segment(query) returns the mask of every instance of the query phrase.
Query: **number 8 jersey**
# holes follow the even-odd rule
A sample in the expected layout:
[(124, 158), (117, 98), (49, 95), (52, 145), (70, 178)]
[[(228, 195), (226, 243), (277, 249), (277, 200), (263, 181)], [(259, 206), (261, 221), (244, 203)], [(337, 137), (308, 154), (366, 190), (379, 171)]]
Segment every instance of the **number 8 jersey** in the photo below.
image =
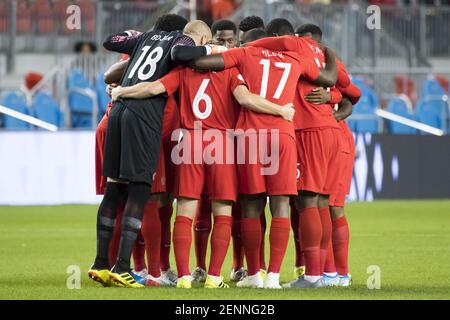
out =
[[(121, 80), (121, 86), (126, 87), (142, 82), (151, 82), (159, 79), (168, 73), (175, 65), (171, 58), (171, 50), (174, 45), (186, 45), (195, 46), (194, 41), (189, 37), (184, 35), (180, 32), (169, 32), (153, 30), (145, 33), (130, 32), (126, 32), (110, 36), (104, 41), (103, 46), (108, 50), (127, 54), (131, 55), (128, 67)], [(161, 121), (167, 98), (163, 95), (159, 95), (151, 98), (138, 100), (128, 99), (123, 100), (124, 105), (130, 110), (136, 114), (151, 127), (160, 132), (162, 126)]]

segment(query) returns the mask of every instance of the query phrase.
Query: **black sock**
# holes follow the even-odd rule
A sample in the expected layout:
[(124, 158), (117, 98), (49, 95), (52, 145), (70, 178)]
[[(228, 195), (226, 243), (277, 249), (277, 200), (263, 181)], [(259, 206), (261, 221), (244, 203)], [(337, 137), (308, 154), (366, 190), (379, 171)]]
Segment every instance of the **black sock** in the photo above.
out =
[(118, 260), (113, 268), (113, 272), (118, 273), (131, 272), (130, 263), (131, 257), (134, 246), (141, 227), (141, 223), (145, 207), (150, 195), (150, 185), (141, 183), (130, 183), (129, 186), (128, 199), (126, 204), (122, 222), (121, 236), (119, 249)]
[(96, 269), (109, 269), (109, 245), (114, 231), (115, 221), (118, 204), (126, 198), (127, 194), (127, 185), (116, 183), (107, 183), (104, 197), (99, 207), (97, 218), (97, 252), (93, 268)]

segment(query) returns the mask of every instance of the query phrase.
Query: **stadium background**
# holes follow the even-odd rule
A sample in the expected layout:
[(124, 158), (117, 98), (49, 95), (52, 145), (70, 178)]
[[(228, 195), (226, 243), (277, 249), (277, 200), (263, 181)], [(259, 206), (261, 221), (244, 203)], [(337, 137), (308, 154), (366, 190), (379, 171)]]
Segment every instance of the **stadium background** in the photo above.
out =
[[(450, 74), (450, 2), (445, 0), (311, 1), (239, 1), (225, 0), (185, 1), (5, 0), (0, 2), (0, 105), (56, 125), (58, 132), (49, 132), (0, 112), (0, 246), (2, 258), (1, 271), (13, 262), (24, 267), (17, 275), (22, 281), (14, 283), (12, 274), (0, 276), (0, 298), (69, 298), (122, 297), (124, 293), (100, 293), (86, 282), (87, 290), (76, 294), (65, 287), (66, 266), (76, 264), (86, 271), (94, 248), (96, 206), (80, 206), (71, 204), (97, 204), (100, 200), (94, 189), (94, 128), (105, 110), (107, 102), (102, 75), (107, 66), (118, 60), (119, 56), (104, 51), (100, 45), (105, 35), (131, 28), (141, 30), (150, 29), (158, 15), (169, 12), (181, 14), (190, 19), (201, 18), (207, 21), (228, 18), (236, 22), (248, 15), (259, 15), (267, 22), (274, 17), (286, 17), (296, 26), (310, 21), (323, 28), (325, 41), (337, 52), (363, 93), (349, 121), (356, 138), (357, 156), (350, 200), (365, 201), (350, 203), (348, 210), (352, 233), (351, 264), (356, 283), (350, 291), (301, 294), (297, 297), (354, 298), (448, 298), (449, 282), (441, 267), (450, 264), (450, 200), (450, 107), (448, 99)], [(381, 265), (387, 278), (388, 289), (376, 294), (366, 288), (366, 267), (371, 264)], [(381, 110), (437, 128), (433, 135), (389, 119)], [(371, 3), (381, 7), (381, 29), (370, 30), (366, 25), (369, 14), (366, 10)], [(73, 3), (81, 9), (81, 29), (67, 29), (68, 7)], [(288, 252), (282, 278), (289, 281), (292, 258)], [(235, 298), (234, 294), (208, 296), (200, 292), (187, 298)], [(425, 260), (432, 265), (425, 280), (420, 276)], [(173, 291), (158, 291), (158, 298), (173, 298)], [(244, 291), (243, 298), (265, 298), (259, 294)], [(59, 275), (53, 282), (46, 284), (51, 272)], [(46, 270), (50, 262), (56, 259), (57, 266)], [(149, 298), (140, 292), (129, 297)], [(284, 293), (279, 298), (297, 296)], [(53, 293), (46, 292), (47, 285)]]

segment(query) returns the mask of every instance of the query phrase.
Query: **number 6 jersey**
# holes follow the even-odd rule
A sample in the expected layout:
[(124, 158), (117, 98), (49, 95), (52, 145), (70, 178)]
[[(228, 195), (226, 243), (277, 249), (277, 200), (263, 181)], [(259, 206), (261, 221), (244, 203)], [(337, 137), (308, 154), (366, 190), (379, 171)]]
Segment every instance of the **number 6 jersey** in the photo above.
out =
[[(141, 34), (137, 33), (126, 32), (110, 36), (104, 41), (103, 46), (108, 50), (131, 55), (130, 56), (129, 64), (126, 71), (121, 80), (121, 86), (126, 87), (142, 82), (151, 82), (159, 79), (168, 73), (175, 65), (171, 58), (171, 49), (176, 45), (184, 45), (195, 46), (194, 41), (189, 37), (184, 35), (180, 32), (169, 32), (153, 30)], [(123, 103), (128, 109), (136, 114), (148, 125), (161, 133), (163, 111), (167, 98), (162, 95), (154, 97), (140, 100), (128, 99), (123, 99)]]

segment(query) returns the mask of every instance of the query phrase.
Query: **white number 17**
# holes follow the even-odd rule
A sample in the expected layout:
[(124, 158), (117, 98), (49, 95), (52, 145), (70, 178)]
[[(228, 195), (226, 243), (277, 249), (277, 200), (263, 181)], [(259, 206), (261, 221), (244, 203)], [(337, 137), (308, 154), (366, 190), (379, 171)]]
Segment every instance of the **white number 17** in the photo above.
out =
[[(283, 69), (283, 74), (281, 78), (277, 88), (274, 94), (273, 98), (279, 99), (283, 91), (288, 79), (291, 68), (291, 64), (289, 63), (275, 62), (274, 65), (279, 68)], [(266, 98), (268, 82), (270, 66), (270, 60), (266, 59), (262, 59), (260, 62), (263, 66), (262, 84), (261, 85), (260, 96)]]

